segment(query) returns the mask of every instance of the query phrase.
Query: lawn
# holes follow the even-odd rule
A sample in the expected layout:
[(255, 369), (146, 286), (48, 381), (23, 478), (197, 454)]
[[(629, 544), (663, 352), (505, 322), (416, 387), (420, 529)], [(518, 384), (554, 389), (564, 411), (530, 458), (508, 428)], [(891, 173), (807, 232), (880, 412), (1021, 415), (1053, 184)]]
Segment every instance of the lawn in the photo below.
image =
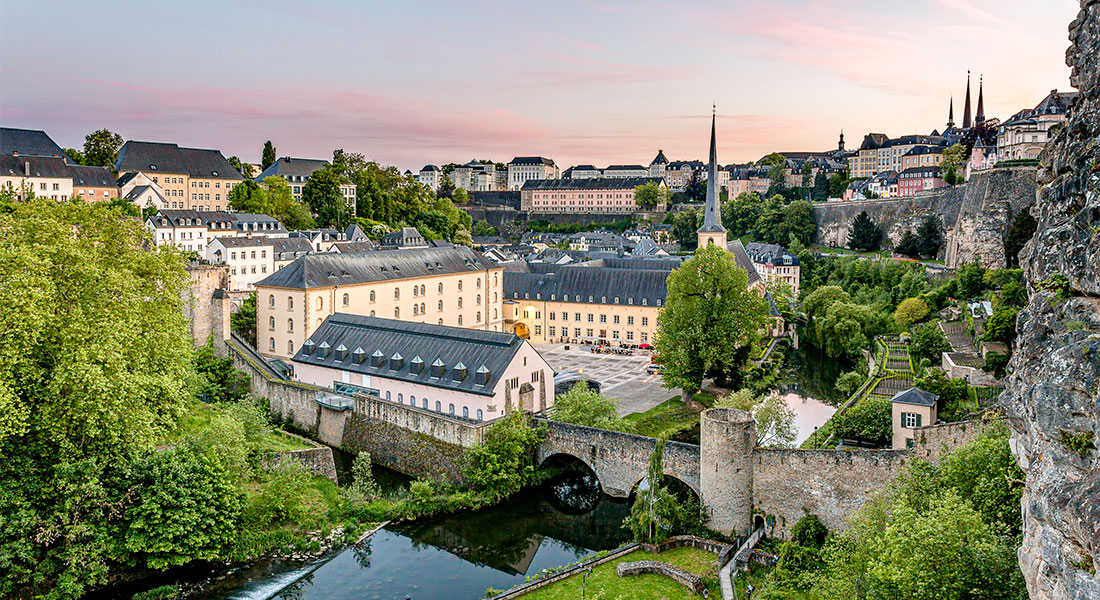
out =
[[(634, 598), (678, 600), (700, 598), (685, 587), (666, 577), (650, 574), (620, 578), (616, 573), (616, 564), (642, 560), (655, 560), (669, 563), (701, 576), (709, 589), (711, 598), (721, 598), (717, 577), (717, 556), (711, 553), (687, 547), (668, 550), (659, 554), (654, 554), (638, 550), (594, 568), (585, 585), (586, 596), (590, 598), (598, 597), (607, 600)], [(583, 576), (577, 574), (525, 595), (523, 599), (540, 600), (572, 600), (581, 597)]]
[[(634, 432), (640, 435), (655, 437), (663, 433), (671, 435), (683, 430), (693, 427), (699, 423), (699, 411), (681, 401), (679, 396), (674, 396), (668, 400), (644, 412), (627, 415), (622, 419), (634, 425)], [(714, 399), (712, 395), (704, 393), (694, 395), (693, 399), (706, 406), (713, 406)]]

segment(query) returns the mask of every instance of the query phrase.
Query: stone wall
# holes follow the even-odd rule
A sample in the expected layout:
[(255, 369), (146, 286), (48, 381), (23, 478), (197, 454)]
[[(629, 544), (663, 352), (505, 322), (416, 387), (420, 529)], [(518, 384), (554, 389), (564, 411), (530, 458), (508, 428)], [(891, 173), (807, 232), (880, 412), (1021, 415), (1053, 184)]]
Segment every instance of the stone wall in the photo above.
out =
[(1003, 417), (991, 415), (975, 420), (951, 423), (944, 423), (917, 428), (914, 432), (914, 446), (912, 450), (913, 456), (935, 464), (942, 456), (959, 447), (977, 438), (989, 428), (999, 425), (1004, 426), (1006, 421)]
[[(1023, 541), (1017, 556), (1032, 599), (1100, 599), (1100, 457), (1100, 335), (1100, 200), (1100, 0), (1081, 0), (1081, 11), (1070, 26), (1071, 46), (1066, 59), (1072, 70), (1071, 83), (1080, 94), (1069, 110), (1065, 124), (1040, 156), (1039, 178), (1040, 188), (1031, 214), (1037, 219), (1037, 232), (1020, 254), (1029, 293), (1028, 306), (1019, 313), (1017, 347), (1010, 364), (1005, 393), (1001, 397), (1012, 429), (1011, 448), (1027, 478), (1023, 499)], [(1074, 448), (1071, 440), (1085, 441), (1091, 436), (1092, 444)]]
[[(596, 474), (605, 493), (614, 497), (628, 497), (636, 484), (645, 476), (656, 440), (650, 437), (610, 431), (547, 420), (548, 437), (538, 449), (536, 459), (540, 465), (552, 455), (565, 454), (581, 460)], [(667, 441), (664, 454), (663, 470), (666, 475), (679, 479), (700, 494), (699, 468), (699, 446)]]
[(271, 370), (260, 356), (240, 338), (234, 336), (224, 343), (234, 367), (248, 375), (251, 381), (251, 391), (256, 396), (269, 399), (271, 414), (277, 419), (288, 423), (298, 430), (316, 437), (321, 415), (321, 408), (316, 399), (325, 392), (317, 386), (284, 380)]
[(230, 331), (230, 304), (224, 289), (228, 287), (228, 267), (224, 265), (196, 265), (186, 267), (192, 285), (183, 291), (184, 312), (189, 321), (191, 337), (196, 348), (206, 344), (212, 336), (215, 341), (214, 350), (221, 355), (223, 348), (220, 342), (228, 338)]
[(465, 447), (445, 442), (425, 434), (413, 431), (391, 423), (369, 418), (357, 411), (348, 415), (340, 448), (353, 454), (363, 451), (370, 452), (372, 460), (401, 473), (461, 485), (466, 483), (463, 471)]
[(884, 488), (912, 458), (908, 450), (826, 450), (757, 448), (753, 457), (753, 512), (764, 515), (768, 536), (786, 537), (793, 526), (805, 513), (816, 514), (829, 530), (845, 528), (847, 516), (860, 508), (872, 494)]
[(308, 449), (275, 452), (265, 455), (262, 462), (265, 467), (271, 468), (289, 460), (300, 463), (313, 473), (327, 478), (335, 484), (339, 485), (334, 459), (331, 448), (320, 446)]
[(1033, 202), (1035, 189), (1035, 169), (1031, 167), (1014, 167), (976, 172), (966, 184), (941, 188), (932, 193), (907, 198), (814, 204), (814, 213), (818, 228), (814, 241), (827, 246), (846, 247), (848, 232), (855, 217), (862, 211), (867, 211), (872, 220), (882, 228), (885, 234), (884, 244), (891, 246), (899, 241), (906, 231), (915, 231), (926, 216), (933, 215), (940, 219), (945, 231), (944, 256), (950, 268), (978, 258), (986, 267), (1001, 268), (1005, 266), (1004, 241), (1013, 220), (1020, 211)]

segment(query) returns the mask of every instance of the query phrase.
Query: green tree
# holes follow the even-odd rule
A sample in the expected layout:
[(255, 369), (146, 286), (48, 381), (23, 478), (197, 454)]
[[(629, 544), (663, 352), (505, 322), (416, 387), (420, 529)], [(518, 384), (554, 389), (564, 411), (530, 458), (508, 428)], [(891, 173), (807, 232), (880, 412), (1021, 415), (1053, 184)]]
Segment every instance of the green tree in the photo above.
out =
[(938, 368), (932, 368), (916, 378), (915, 386), (938, 396), (938, 414), (940, 419), (947, 421), (954, 421), (969, 414), (973, 404), (968, 405), (968, 387), (966, 381), (960, 378), (949, 378), (944, 371)]
[(113, 169), (124, 141), (121, 135), (112, 132), (106, 129), (101, 129), (88, 134), (85, 138), (83, 149), (83, 164), (89, 166), (105, 166)]
[(437, 197), (445, 197), (449, 198), (452, 197), (456, 190), (452, 180), (448, 174), (444, 174), (441, 179), (436, 191)]
[(84, 155), (82, 151), (74, 148), (64, 148), (63, 150), (66, 155), (70, 158), (72, 162), (79, 165), (83, 165), (85, 161)]
[(554, 420), (603, 429), (621, 431), (628, 431), (631, 427), (618, 417), (618, 403), (616, 399), (602, 394), (588, 387), (584, 381), (580, 381), (572, 386), (567, 392), (556, 397), (550, 414)]
[(918, 250), (921, 256), (935, 258), (943, 244), (944, 239), (942, 226), (935, 215), (927, 215), (922, 221), (917, 230), (916, 234), (918, 241)]
[(705, 201), (707, 181), (703, 177), (702, 172), (698, 169), (693, 169), (690, 177), (684, 188), (684, 193), (690, 202), (701, 203)]
[(634, 188), (634, 198), (637, 205), (644, 208), (651, 208), (664, 205), (667, 201), (667, 190), (664, 186), (652, 181)]
[(251, 179), (245, 179), (233, 187), (228, 196), (228, 204), (230, 209), (239, 212), (267, 214), (270, 209), (264, 190), (260, 185)]
[(856, 356), (869, 342), (872, 322), (876, 313), (870, 308), (853, 302), (851, 296), (838, 286), (823, 286), (808, 295), (803, 303), (807, 318), (808, 341), (825, 351), (826, 355), (831, 357)]
[(844, 373), (837, 379), (836, 384), (837, 389), (843, 393), (845, 397), (849, 397), (864, 384), (867, 376), (857, 371), (850, 371)]
[(906, 231), (898, 242), (894, 247), (895, 253), (900, 254), (915, 259), (921, 258), (920, 245), (918, 237), (911, 231)]
[(834, 434), (841, 439), (854, 439), (863, 440), (874, 444), (878, 447), (889, 447), (891, 440), (892, 430), (891, 403), (888, 398), (873, 396), (864, 398), (845, 412), (833, 418)]
[(1017, 335), (1016, 324), (1018, 311), (1015, 307), (1004, 305), (996, 308), (991, 316), (985, 324), (985, 330), (982, 336), (983, 341), (997, 341), (1009, 344), (1014, 343)]
[(797, 200), (790, 203), (784, 210), (783, 215), (785, 226), (784, 237), (773, 243), (786, 244), (790, 238), (794, 238), (804, 245), (810, 244), (816, 231), (816, 222), (814, 218), (812, 204), (803, 200)]
[(901, 302), (895, 310), (893, 316), (894, 320), (898, 327), (904, 330), (909, 327), (909, 325), (920, 321), (927, 317), (930, 311), (929, 307), (923, 299), (919, 298), (907, 298)]
[(863, 251), (873, 251), (878, 249), (882, 236), (882, 231), (872, 220), (866, 211), (861, 211), (854, 220), (848, 236), (848, 247), (854, 250)]
[(264, 179), (262, 187), (266, 201), (266, 209), (264, 213), (277, 219), (289, 230), (299, 230), (313, 228), (315, 223), (309, 210), (305, 205), (294, 198), (290, 187), (282, 177), (270, 176)]
[(271, 165), (275, 163), (277, 159), (276, 150), (271, 141), (269, 140), (264, 143), (262, 151), (261, 166), (260, 164), (261, 172), (265, 170)]
[(345, 182), (332, 167), (325, 167), (312, 172), (302, 189), (302, 201), (315, 214), (318, 225), (322, 227), (335, 227), (340, 230), (348, 221), (351, 216), (341, 191), (341, 185)]
[(761, 295), (747, 287), (747, 273), (739, 267), (726, 249), (711, 245), (696, 251), (695, 255), (670, 274), (667, 280), (667, 298), (661, 317), (655, 343), (657, 354), (664, 360), (663, 381), (666, 388), (681, 388), (686, 402), (700, 386), (704, 377), (714, 376), (722, 381), (737, 376), (748, 357), (748, 350), (759, 337), (769, 320), (767, 304)]
[(256, 292), (252, 292), (242, 304), (240, 308), (237, 312), (230, 315), (230, 322), (232, 331), (248, 341), (251, 346), (256, 347), (257, 296)]
[(254, 176), (252, 164), (244, 163), (236, 156), (231, 156), (226, 160), (247, 180), (251, 180)]
[(1033, 203), (1018, 212), (1014, 218), (1004, 242), (1006, 261), (1007, 267), (1019, 267), (1019, 253), (1027, 242), (1033, 237), (1037, 227), (1037, 222), (1030, 212)]
[(763, 210), (763, 201), (757, 193), (747, 193), (743, 192), (735, 198), (722, 204), (722, 222), (732, 236), (739, 236), (754, 230)]
[(957, 143), (944, 150), (940, 166), (943, 172), (945, 182), (950, 185), (954, 185), (962, 182), (963, 176), (961, 172), (966, 162), (968, 154), (965, 145)]
[(485, 221), (477, 221), (473, 223), (473, 228), (471, 234), (474, 236), (493, 236), (497, 235), (497, 229)]
[(536, 480), (536, 470), (533, 461), (533, 450), (541, 441), (545, 434), (544, 429), (531, 427), (526, 413), (516, 410), (494, 422), (486, 433), (484, 442), (469, 449), (466, 455), (466, 474), (471, 486), (476, 490), (499, 499), (514, 493)]
[(759, 217), (754, 227), (759, 239), (768, 243), (785, 243), (787, 239), (788, 228), (785, 222), (784, 201), (782, 195), (771, 195), (763, 204)]
[(682, 502), (664, 485), (663, 464), (663, 456), (667, 440), (661, 437), (656, 440), (650, 459), (646, 477), (639, 486), (630, 514), (623, 520), (623, 526), (631, 531), (637, 541), (652, 543), (663, 541), (680, 529), (700, 520), (700, 511), (698, 505), (691, 502)]
[(665, 219), (672, 218), (672, 230), (671, 235), (680, 244), (683, 249), (693, 249), (697, 244), (697, 232), (701, 224), (702, 212), (689, 207), (688, 209), (669, 214)]
[(777, 393), (770, 393), (755, 398), (747, 389), (730, 394), (716, 402), (715, 406), (745, 411), (752, 415), (756, 424), (757, 434), (757, 445), (761, 447), (790, 447), (797, 437), (796, 414), (786, 403), (782, 396)]
[(838, 173), (829, 176), (828, 181), (828, 198), (841, 198), (850, 182), (844, 175)]
[(985, 281), (984, 281), (986, 270), (980, 263), (975, 260), (959, 267), (956, 273), (956, 279), (958, 287), (958, 292), (962, 299), (971, 299), (979, 297), (985, 289)]
[(909, 354), (917, 364), (927, 360), (929, 364), (938, 365), (941, 361), (942, 352), (951, 352), (951, 344), (935, 322), (923, 324), (913, 329), (909, 346)]
[(227, 475), (226, 467), (196, 448), (186, 444), (181, 447), (151, 454), (139, 467), (137, 500), (127, 514), (128, 525), (124, 535), (126, 550), (143, 557), (146, 565), (156, 570), (197, 560), (214, 560), (235, 543), (237, 535), (237, 521), (243, 506), (243, 494)]
[(819, 169), (814, 179), (812, 194), (812, 197), (815, 202), (822, 202), (827, 201), (830, 196), (828, 177), (825, 174), (823, 169)]

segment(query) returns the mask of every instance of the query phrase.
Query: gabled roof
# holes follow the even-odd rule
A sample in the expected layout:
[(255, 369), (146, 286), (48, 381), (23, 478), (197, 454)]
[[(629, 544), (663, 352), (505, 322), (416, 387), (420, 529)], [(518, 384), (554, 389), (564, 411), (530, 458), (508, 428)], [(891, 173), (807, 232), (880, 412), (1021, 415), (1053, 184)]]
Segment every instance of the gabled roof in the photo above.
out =
[[(383, 378), (401, 380), (432, 387), (489, 396), (525, 341), (511, 333), (496, 332), (337, 313), (327, 317), (293, 357), (295, 363), (321, 366)], [(323, 344), (326, 350), (323, 356), (319, 349)], [(477, 376), (479, 371), (485, 374), (484, 378)], [(465, 367), (463, 373), (455, 369)]]
[(59, 146), (42, 130), (35, 130), (0, 127), (0, 154), (16, 154), (20, 156), (31, 156), (61, 158), (67, 161), (72, 161)]
[(482, 271), (493, 266), (471, 249), (463, 246), (449, 248), (419, 248), (388, 252), (374, 251), (368, 252), (311, 254), (300, 258), (259, 282), (257, 286), (303, 289), (432, 276), (445, 274)]
[(67, 164), (63, 158), (2, 154), (0, 158), (0, 174), (23, 177), (26, 172), (26, 164), (30, 164), (30, 177), (57, 178), (72, 178), (72, 165)]
[(780, 245), (755, 242), (749, 242), (745, 247), (746, 254), (751, 258), (754, 263), (790, 266), (795, 266), (800, 265), (800, 261), (798, 257)]
[(537, 156), (529, 156), (527, 157), (515, 157), (507, 164), (512, 165), (538, 165), (555, 166), (554, 161), (548, 158)]
[(238, 172), (218, 150), (206, 149), (182, 148), (172, 143), (130, 141), (124, 143), (114, 169), (119, 172), (130, 171), (178, 173), (185, 173), (193, 177), (244, 180), (243, 176)]
[(748, 277), (747, 284), (751, 285), (761, 280), (761, 278), (740, 239), (735, 239), (727, 242), (727, 250), (733, 254), (736, 264), (746, 271)]
[(935, 406), (938, 399), (938, 395), (926, 391), (916, 387), (913, 387), (897, 393), (891, 399), (891, 403), (900, 403), (924, 406)]
[(307, 178), (315, 171), (329, 165), (328, 160), (287, 157), (281, 157), (269, 166), (254, 179), (260, 181), (270, 176), (278, 176), (282, 177), (295, 176)]
[(133, 187), (124, 199), (126, 199), (132, 202), (138, 200), (148, 192), (154, 194), (158, 202), (161, 203), (165, 202), (164, 198), (161, 194), (155, 187), (147, 185), (142, 185)]

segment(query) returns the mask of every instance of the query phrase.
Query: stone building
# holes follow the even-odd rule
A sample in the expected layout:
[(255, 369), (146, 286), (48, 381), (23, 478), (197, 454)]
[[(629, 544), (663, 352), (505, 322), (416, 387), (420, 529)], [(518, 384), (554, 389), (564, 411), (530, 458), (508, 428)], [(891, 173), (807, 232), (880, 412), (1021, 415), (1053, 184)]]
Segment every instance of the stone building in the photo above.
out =
[(475, 421), (492, 420), (516, 410), (543, 412), (553, 404), (553, 369), (528, 342), (510, 333), (472, 330), (462, 328), (338, 313), (326, 318), (294, 355), (292, 361), (295, 378), (300, 381), (349, 393), (363, 393), (393, 402)]
[(664, 181), (648, 177), (600, 178), (536, 180), (530, 180), (523, 184), (521, 192), (521, 210), (536, 213), (609, 213), (628, 214), (641, 210), (634, 198), (634, 191), (637, 186), (653, 183), (664, 186)]
[(798, 298), (800, 290), (800, 259), (779, 245), (751, 242), (745, 245), (745, 250), (752, 262), (753, 266), (765, 285), (774, 280), (781, 280), (790, 287), (793, 298)]
[(445, 248), (427, 248), (310, 254), (299, 258), (254, 285), (257, 295), (257, 350), (266, 356), (286, 359), (292, 356), (325, 318), (338, 312), (492, 331), (502, 331), (502, 269), (467, 247), (456, 246)]
[(559, 169), (551, 159), (539, 156), (532, 157), (516, 157), (507, 164), (507, 178), (509, 190), (522, 190), (528, 181), (559, 179)]

